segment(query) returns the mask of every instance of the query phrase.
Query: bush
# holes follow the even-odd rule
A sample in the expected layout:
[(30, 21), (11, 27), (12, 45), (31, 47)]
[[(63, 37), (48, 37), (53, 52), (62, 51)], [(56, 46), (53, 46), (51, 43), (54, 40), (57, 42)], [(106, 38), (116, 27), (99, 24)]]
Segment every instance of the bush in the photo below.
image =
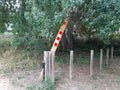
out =
[(15, 48), (16, 49), (25, 50), (27, 55), (27, 56), (34, 57), (38, 57), (44, 50), (48, 50), (49, 48), (49, 42), (45, 42), (47, 41), (45, 38), (32, 36), (25, 36), (23, 37), (19, 36), (15, 36), (14, 40), (13, 45)]

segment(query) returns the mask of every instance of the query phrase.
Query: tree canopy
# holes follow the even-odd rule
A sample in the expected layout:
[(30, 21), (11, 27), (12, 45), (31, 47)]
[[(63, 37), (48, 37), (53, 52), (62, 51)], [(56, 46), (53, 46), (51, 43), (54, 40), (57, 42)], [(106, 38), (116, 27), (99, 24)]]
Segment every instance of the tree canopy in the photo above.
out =
[[(0, 18), (1, 16), (0, 23), (0, 32), (2, 32), (8, 28), (4, 25), (11, 23), (13, 24), (13, 32), (15, 35), (15, 46), (17, 47), (21, 46), (26, 48), (26, 50), (35, 50), (35, 52), (37, 52), (41, 49), (40, 45), (43, 45), (40, 43), (46, 43), (50, 46), (51, 42), (53, 41), (60, 26), (65, 18), (67, 10), (71, 9), (73, 11), (68, 21), (69, 21), (66, 31), (65, 36), (67, 40), (67, 42), (69, 42), (69, 36), (72, 35), (75, 37), (75, 35), (79, 35), (80, 37), (84, 37), (88, 39), (98, 39), (102, 40), (105, 44), (110, 44), (110, 40), (115, 36), (119, 34), (118, 33), (120, 26), (120, 1), (118, 0), (2, 0), (2, 2), (0, 2)], [(70, 44), (72, 44), (71, 43), (67, 43)]]

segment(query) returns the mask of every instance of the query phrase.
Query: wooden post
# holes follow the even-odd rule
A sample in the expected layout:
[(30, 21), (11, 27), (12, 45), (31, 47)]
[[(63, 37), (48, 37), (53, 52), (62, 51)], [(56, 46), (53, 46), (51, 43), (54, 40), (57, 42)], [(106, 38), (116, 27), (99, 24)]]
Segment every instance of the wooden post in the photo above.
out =
[(94, 52), (95, 51), (91, 50), (90, 59), (90, 77), (94, 76), (93, 75), (93, 64)]
[(106, 55), (106, 65), (108, 65), (109, 57), (109, 48), (107, 48)]
[(100, 49), (100, 72), (102, 70), (103, 60), (103, 49)]
[(70, 65), (69, 69), (70, 67), (69, 72), (69, 76), (70, 80), (72, 80), (72, 76), (73, 68), (73, 51), (71, 49), (70, 54)]
[(51, 77), (53, 84), (54, 82), (54, 64), (55, 56), (55, 52), (50, 52), (52, 53), (51, 56), (52, 60), (51, 58), (52, 61), (51, 62), (52, 67), (51, 65), (52, 73), (52, 75), (51, 73), (52, 77), (52, 79)]
[(47, 51), (44, 51), (44, 56), (45, 68), (45, 81), (47, 81), (47, 66), (48, 68), (47, 63)]
[(113, 58), (113, 52), (114, 48), (112, 46), (111, 48), (111, 61)]
[(45, 81), (47, 81), (48, 77), (54, 84), (54, 64), (55, 52), (45, 51), (44, 50), (44, 55), (45, 69)]
[(49, 57), (48, 62), (48, 67), (49, 65), (48, 72), (49, 70), (48, 74), (50, 79), (51, 77), (51, 54), (48, 50), (48, 59)]

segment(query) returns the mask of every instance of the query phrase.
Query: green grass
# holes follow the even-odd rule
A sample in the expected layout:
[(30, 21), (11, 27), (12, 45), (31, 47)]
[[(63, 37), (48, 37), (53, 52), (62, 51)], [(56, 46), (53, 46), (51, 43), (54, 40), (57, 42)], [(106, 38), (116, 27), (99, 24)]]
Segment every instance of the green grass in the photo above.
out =
[(65, 60), (59, 57), (56, 57), (55, 60), (55, 62), (60, 63), (58, 64), (63, 64), (65, 62), (62, 60)]
[(108, 65), (104, 64), (103, 67), (104, 70), (109, 70), (110, 69)]
[(33, 86), (29, 86), (25, 89), (28, 90), (41, 90), (39, 85), (31, 85)]
[(103, 75), (99, 75), (98, 76), (100, 79), (104, 79), (106, 77)]
[(41, 90), (45, 90), (49, 89), (50, 90), (54, 90), (55, 88), (53, 82), (49, 79), (47, 79), (46, 82), (43, 82), (43, 86), (39, 89)]
[(47, 79), (49, 80), (43, 82), (42, 85), (43, 86), (35, 85), (29, 86), (25, 89), (30, 90), (55, 90), (54, 84), (50, 81), (52, 80)]
[(83, 56), (79, 56), (81, 57), (75, 59), (74, 62), (75, 65), (88, 65), (90, 63), (89, 59)]
[(98, 78), (96, 74), (94, 75), (92, 75), (92, 79), (95, 80), (99, 79)]
[(0, 34), (0, 71), (7, 73), (10, 72), (18, 70), (34, 70), (38, 68), (40, 68), (41, 64), (40, 62), (41, 58), (40, 56), (39, 60), (36, 59), (32, 57), (31, 58), (27, 56), (26, 52), (23, 50), (14, 50), (12, 46), (13, 35), (6, 33), (4, 34), (6, 35)]
[(112, 82), (115, 82), (119, 84), (120, 84), (120, 75), (117, 75), (115, 80)]
[(23, 79), (27, 77), (28, 76), (30, 75), (27, 73), (23, 74), (22, 74), (16, 77), (19, 79)]

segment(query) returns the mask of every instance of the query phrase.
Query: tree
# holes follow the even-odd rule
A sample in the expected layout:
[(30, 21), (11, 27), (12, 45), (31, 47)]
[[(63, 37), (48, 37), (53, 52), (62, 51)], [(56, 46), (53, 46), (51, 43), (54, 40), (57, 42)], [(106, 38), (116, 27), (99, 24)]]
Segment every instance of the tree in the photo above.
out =
[[(29, 37), (37, 35), (48, 38), (49, 39), (48, 42), (51, 41), (53, 41), (58, 29), (65, 18), (67, 10), (69, 9), (73, 10), (72, 14), (70, 16), (69, 23), (67, 27), (66, 34), (64, 34), (63, 39), (64, 43), (63, 43), (65, 48), (67, 48), (69, 45), (71, 50), (73, 46), (73, 37), (75, 37), (75, 34), (79, 34), (82, 38), (83, 36), (86, 37), (88, 39), (98, 39), (102, 40), (105, 44), (110, 44), (110, 40), (115, 33), (118, 29), (120, 25), (120, 15), (119, 17), (120, 9), (120, 2), (117, 1), (119, 0), (83, 0), (85, 1), (79, 0), (56, 0), (58, 1), (50, 0), (39, 0), (35, 1), (29, 0), (27, 0), (25, 1), (24, 2), (25, 5), (21, 6), (26, 8), (24, 10), (23, 8), (24, 15), (21, 16), (21, 18), (17, 17), (20, 19), (24, 17), (26, 19), (27, 23), (22, 25), (28, 29), (22, 29), (22, 31), (19, 27), (19, 31), (21, 31), (21, 35), (26, 36), (22, 33), (24, 32), (29, 33), (28, 37)], [(73, 32), (75, 33), (73, 36)], [(19, 12), (20, 14), (20, 9)], [(27, 31), (24, 30), (29, 30)]]
[(10, 19), (9, 18), (9, 11), (8, 4), (3, 0), (1, 0), (0, 3), (0, 33), (2, 33), (7, 30), (6, 27), (6, 26), (8, 23)]
[[(45, 44), (48, 46), (52, 45), (54, 39), (60, 26), (63, 22), (66, 16), (66, 14), (67, 10), (71, 9), (73, 11), (70, 16), (68, 25), (66, 29), (66, 31), (62, 39), (63, 43), (62, 43), (65, 49), (69, 46), (69, 50), (73, 48), (73, 40), (78, 34), (80, 37), (84, 37), (87, 39), (99, 39), (105, 43), (106, 45), (110, 44), (110, 40), (117, 34), (114, 32), (118, 31), (118, 29), (120, 25), (120, 4), (119, 0), (19, 0), (19, 3), (20, 7), (16, 8), (15, 9), (16, 0), (6, 0), (9, 4), (7, 7), (7, 15), (5, 21), (1, 20), (3, 24), (2, 26), (4, 27), (5, 23), (8, 22), (13, 24), (13, 31), (15, 35), (14, 44), (16, 47), (21, 47), (25, 49), (27, 50), (25, 51), (31, 51), (36, 54), (36, 52), (38, 56), (41, 50), (41, 47), (45, 46)], [(0, 10), (4, 15), (6, 13), (1, 11), (4, 9)]]

